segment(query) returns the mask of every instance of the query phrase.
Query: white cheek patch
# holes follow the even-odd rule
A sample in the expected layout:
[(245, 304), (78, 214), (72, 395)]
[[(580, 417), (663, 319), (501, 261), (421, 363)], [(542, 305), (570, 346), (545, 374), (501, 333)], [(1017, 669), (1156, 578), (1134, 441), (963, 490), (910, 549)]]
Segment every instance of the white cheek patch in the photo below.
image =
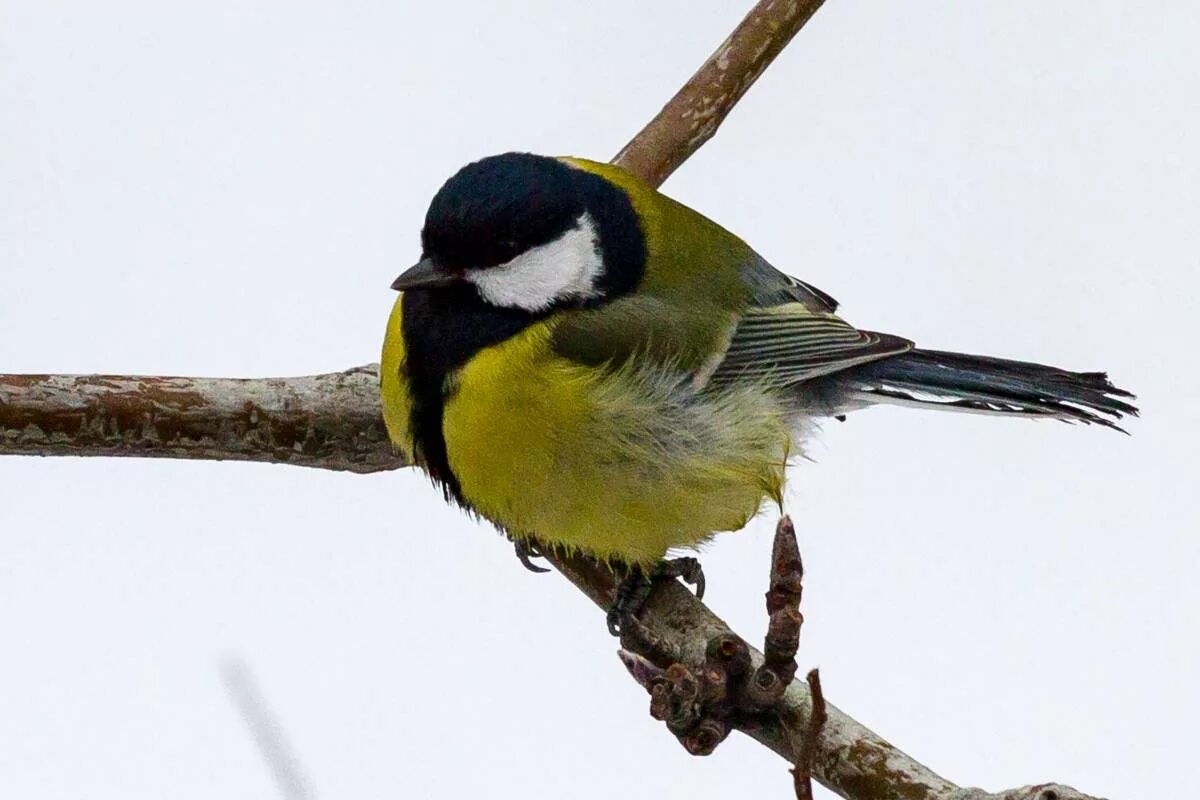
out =
[(519, 308), (530, 311), (545, 310), (556, 300), (592, 298), (601, 294), (594, 284), (603, 273), (603, 261), (597, 246), (597, 232), (589, 215), (584, 213), (575, 226), (553, 241), (526, 251), (505, 264), (484, 269), (468, 271), (467, 277), (477, 288), (484, 300), (493, 305)]

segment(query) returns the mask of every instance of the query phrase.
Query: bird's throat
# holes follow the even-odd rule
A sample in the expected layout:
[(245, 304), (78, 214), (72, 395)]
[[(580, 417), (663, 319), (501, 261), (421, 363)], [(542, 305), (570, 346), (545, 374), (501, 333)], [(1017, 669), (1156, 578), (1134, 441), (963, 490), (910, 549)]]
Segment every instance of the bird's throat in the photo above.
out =
[(468, 508), (469, 504), (450, 465), (443, 429), (444, 407), (453, 390), (452, 376), (478, 352), (505, 341), (546, 316), (545, 312), (538, 313), (492, 306), (481, 300), (473, 287), (466, 286), (404, 292), (402, 299), (402, 314), (406, 373), (412, 398), (410, 427), (415, 457), (434, 480), (441, 485), (447, 497)]

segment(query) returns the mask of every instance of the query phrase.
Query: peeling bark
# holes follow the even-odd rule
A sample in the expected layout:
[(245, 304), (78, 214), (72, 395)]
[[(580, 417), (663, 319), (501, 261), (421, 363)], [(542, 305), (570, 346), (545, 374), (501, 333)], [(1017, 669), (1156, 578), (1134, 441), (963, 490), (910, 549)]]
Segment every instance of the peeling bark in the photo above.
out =
[(55, 456), (125, 456), (270, 462), (365, 473), (405, 466), (389, 444), (379, 408), (377, 364), (309, 377), (247, 379), (96, 375), (0, 375), (0, 454)]
[(994, 794), (975, 788), (961, 789), (952, 796), (953, 800), (1102, 800), (1085, 794), (1071, 787), (1058, 784), (1041, 784), (1023, 787)]

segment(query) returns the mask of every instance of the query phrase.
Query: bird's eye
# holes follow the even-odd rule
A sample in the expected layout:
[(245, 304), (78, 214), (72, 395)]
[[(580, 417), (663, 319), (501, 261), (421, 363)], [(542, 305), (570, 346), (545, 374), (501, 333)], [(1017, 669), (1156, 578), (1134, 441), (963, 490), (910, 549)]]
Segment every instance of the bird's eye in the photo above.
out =
[(503, 240), (499, 240), (494, 243), (494, 256), (500, 264), (509, 261), (516, 257), (522, 251), (516, 240), (510, 239)]

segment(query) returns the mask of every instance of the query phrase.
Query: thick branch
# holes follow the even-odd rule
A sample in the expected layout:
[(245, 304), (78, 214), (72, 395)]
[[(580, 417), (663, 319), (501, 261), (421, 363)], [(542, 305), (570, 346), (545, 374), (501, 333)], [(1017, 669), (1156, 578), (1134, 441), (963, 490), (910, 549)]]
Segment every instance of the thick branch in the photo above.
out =
[[(32, 455), (129, 456), (272, 462), (367, 473), (405, 466), (386, 442), (378, 404), (375, 365), (327, 375), (254, 380), (163, 377), (0, 375), (0, 454)], [(715, 133), (729, 111), (820, 5), (820, 0), (762, 0), (666, 107), (616, 156), (616, 161), (657, 186)], [(955, 787), (831, 705), (817, 748), (816, 778), (846, 798), (868, 800), (1091, 800), (1070, 788), (1050, 785), (1027, 787), (997, 795)], [(653, 593), (644, 612), (644, 637), (626, 645), (652, 659), (702, 664), (706, 642), (729, 627), (679, 584), (671, 582)], [(793, 681), (783, 698), (782, 725), (745, 731), (790, 762), (795, 760), (789, 742), (798, 740), (811, 708), (805, 683)], [(553, 564), (600, 607), (607, 608), (616, 592), (611, 572), (584, 558), (549, 556)], [(755, 666), (763, 656), (754, 652)]]
[(377, 366), (371, 365), (342, 372), (308, 377), (260, 379), (41, 375), (0, 375), (0, 454), (34, 455), (127, 456), (273, 462), (366, 473), (405, 466), (389, 445), (379, 409)]
[[(335, 470), (370, 472), (405, 466), (386, 441), (378, 404), (376, 364), (310, 377), (257, 379), (36, 375), (0, 375), (0, 454), (129, 456), (254, 461), (291, 464)], [(998, 800), (1002, 797), (957, 788), (830, 704), (814, 771), (819, 781), (845, 797), (861, 800)], [(702, 665), (708, 640), (731, 629), (679, 583), (669, 583), (655, 590), (642, 617), (648, 636), (627, 645), (652, 660)], [(807, 685), (794, 680), (783, 697), (785, 727), (763, 727), (745, 732), (790, 762), (796, 758), (789, 743), (800, 740), (810, 709)], [(584, 558), (549, 555), (549, 561), (602, 609), (611, 605), (616, 589), (612, 572)], [(1003, 795), (1004, 800), (1051, 800), (1036, 791), (1056, 791), (1060, 800), (1086, 800), (1085, 796), (1063, 787), (1042, 786)], [(762, 662), (762, 654), (753, 650), (754, 667)]]
[[(378, 408), (375, 366), (319, 376), (253, 380), (215, 378), (31, 375), (0, 375), (0, 454), (152, 457), (275, 462), (357, 472), (371, 472), (404, 466), (387, 442)], [(824, 0), (761, 0), (679, 92), (619, 153), (613, 160), (657, 186), (712, 136), (741, 97), (820, 6)]]

